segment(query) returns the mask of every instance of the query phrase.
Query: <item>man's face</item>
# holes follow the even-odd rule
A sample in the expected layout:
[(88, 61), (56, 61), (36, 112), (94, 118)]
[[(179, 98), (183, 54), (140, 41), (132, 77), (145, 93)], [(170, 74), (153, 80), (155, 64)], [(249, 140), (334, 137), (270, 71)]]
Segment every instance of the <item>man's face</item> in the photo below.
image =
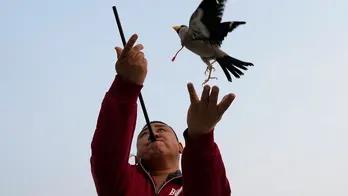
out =
[(165, 156), (172, 156), (170, 157), (178, 156), (179, 158), (179, 154), (182, 153), (183, 148), (181, 143), (177, 139), (175, 134), (172, 129), (168, 126), (164, 124), (160, 123), (152, 123), (151, 126), (153, 131), (156, 138), (156, 142), (151, 142), (149, 138), (149, 131), (147, 126), (142, 130), (138, 136), (137, 145), (137, 156), (143, 159), (150, 159), (156, 156), (162, 157)]

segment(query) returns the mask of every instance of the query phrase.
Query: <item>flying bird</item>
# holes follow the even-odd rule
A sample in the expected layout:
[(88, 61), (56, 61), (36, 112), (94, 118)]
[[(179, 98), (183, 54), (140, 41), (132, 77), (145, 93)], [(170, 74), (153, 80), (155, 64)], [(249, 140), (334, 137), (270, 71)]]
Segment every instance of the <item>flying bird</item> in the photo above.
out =
[(199, 56), (207, 66), (205, 73), (206, 75), (208, 71), (208, 78), (203, 83), (203, 85), (211, 79), (218, 79), (215, 77), (211, 77), (212, 70), (215, 70), (212, 65), (216, 62), (218, 62), (230, 83), (232, 80), (230, 73), (237, 78), (245, 74), (240, 70), (247, 70), (247, 66), (253, 66), (253, 64), (249, 62), (245, 62), (232, 57), (222, 50), (221, 49), (222, 42), (226, 36), (240, 25), (246, 24), (246, 21), (235, 21), (221, 22), (227, 0), (203, 0), (195, 11), (191, 16), (189, 22), (189, 26), (183, 25), (177, 26), (173, 26), (173, 28), (177, 33), (180, 38), (182, 47), (176, 53), (172, 60), (174, 61), (179, 52), (185, 47), (192, 52)]

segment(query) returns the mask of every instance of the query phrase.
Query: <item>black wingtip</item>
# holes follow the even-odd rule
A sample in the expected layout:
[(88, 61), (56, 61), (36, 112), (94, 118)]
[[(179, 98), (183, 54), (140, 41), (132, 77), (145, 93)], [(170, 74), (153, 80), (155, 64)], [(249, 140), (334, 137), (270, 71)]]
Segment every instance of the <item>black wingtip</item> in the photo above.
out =
[(238, 26), (246, 24), (246, 22), (244, 21), (232, 21), (234, 22), (230, 22), (229, 26), (229, 28), (230, 26), (229, 31), (232, 31), (238, 27)]
[(237, 24), (246, 24), (246, 22), (244, 21), (236, 21)]

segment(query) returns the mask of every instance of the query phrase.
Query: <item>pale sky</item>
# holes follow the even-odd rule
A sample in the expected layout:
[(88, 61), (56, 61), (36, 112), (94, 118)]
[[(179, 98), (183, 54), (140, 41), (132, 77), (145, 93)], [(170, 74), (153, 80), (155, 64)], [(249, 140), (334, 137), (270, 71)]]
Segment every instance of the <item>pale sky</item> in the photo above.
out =
[[(186, 114), (189, 103), (186, 85), (189, 81), (195, 84), (197, 91), (201, 94), (201, 83), (205, 78), (205, 66), (197, 56), (185, 49), (179, 55), (174, 63), (170, 60), (181, 45), (172, 25), (188, 24), (189, 18), (200, 2), (183, 0), (169, 1), (140, 0), (119, 2), (115, 1), (66, 0), (54, 1), (34, 0), (30, 1), (0, 0), (0, 7), (0, 120), (0, 196), (68, 196), (77, 195), (92, 196), (96, 194), (90, 170), (90, 146), (101, 102), (114, 77), (115, 52), (113, 46), (122, 45), (112, 10), (113, 5), (117, 5), (127, 40), (132, 33), (138, 33), (149, 63), (149, 71), (143, 93), (151, 120), (160, 120), (170, 123), (183, 141), (182, 133), (186, 126)], [(306, 0), (279, 1), (275, 0), (254, 1), (246, 0), (229, 0), (222, 20), (245, 20), (247, 24), (239, 27), (225, 39), (222, 48), (232, 56), (241, 60), (253, 62), (255, 66), (249, 69), (241, 79), (229, 83), (218, 65), (213, 75), (220, 79), (209, 84), (218, 84), (221, 94), (233, 92), (238, 97), (216, 128), (215, 139), (222, 153), (231, 187), (233, 196), (348, 196), (348, 127), (347, 123), (348, 97), (348, 59), (348, 45), (347, 0)], [(139, 104), (137, 130), (144, 125), (145, 121)]]

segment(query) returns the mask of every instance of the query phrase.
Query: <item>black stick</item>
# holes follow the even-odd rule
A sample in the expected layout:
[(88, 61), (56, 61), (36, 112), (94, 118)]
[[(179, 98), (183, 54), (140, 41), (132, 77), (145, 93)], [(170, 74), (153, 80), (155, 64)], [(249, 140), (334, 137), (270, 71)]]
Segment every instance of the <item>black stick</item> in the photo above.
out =
[[(150, 136), (150, 138), (152, 142), (156, 141), (156, 139), (153, 132), (147, 112), (143, 98), (141, 92), (139, 95), (139, 98), (141, 105), (145, 118), (147, 126), (149, 130)], [(117, 23), (120, 35), (124, 46), (126, 45), (126, 41), (125, 38), (121, 24), (119, 16), (117, 11), (116, 6), (111, 7), (113, 8), (114, 15)]]

